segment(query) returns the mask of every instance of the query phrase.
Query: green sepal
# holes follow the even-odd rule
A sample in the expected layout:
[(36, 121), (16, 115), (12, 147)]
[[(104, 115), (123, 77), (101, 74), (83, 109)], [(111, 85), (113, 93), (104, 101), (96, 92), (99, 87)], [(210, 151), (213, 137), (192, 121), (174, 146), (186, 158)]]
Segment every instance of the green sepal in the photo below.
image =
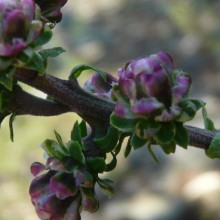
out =
[(211, 158), (216, 158), (220, 159), (220, 133), (217, 133), (213, 138), (209, 147), (207, 150), (205, 150), (206, 155)]
[(121, 134), (119, 138), (118, 143), (114, 150), (115, 155), (119, 155), (118, 154), (120, 151), (124, 140), (126, 136), (126, 134)]
[(110, 117), (110, 121), (111, 125), (118, 129), (120, 131), (125, 132), (123, 133), (129, 132), (133, 132), (135, 130), (136, 122), (137, 124), (137, 119), (126, 119), (119, 117), (114, 113), (112, 113)]
[(50, 28), (49, 26), (45, 25), (43, 33), (35, 40), (33, 44), (34, 44), (34, 47), (38, 47), (43, 45), (49, 42), (52, 37), (53, 33)]
[(168, 143), (158, 143), (159, 145), (166, 154), (174, 153), (176, 149), (176, 145), (175, 141), (172, 141)]
[(174, 138), (176, 142), (176, 144), (177, 144), (185, 149), (187, 149), (188, 144), (189, 142), (189, 138), (187, 129), (183, 126), (183, 123), (179, 122), (175, 122), (176, 129), (175, 138)]
[(71, 132), (71, 139), (72, 141), (76, 141), (80, 143), (81, 147), (82, 145), (82, 139), (79, 125), (78, 121), (76, 121), (73, 126), (73, 128)]
[(56, 57), (60, 55), (62, 53), (66, 51), (61, 47), (55, 47), (53, 48), (47, 49), (43, 49), (39, 51), (38, 52), (45, 61), (49, 58), (47, 57)]
[(41, 145), (41, 146), (45, 151), (49, 157), (55, 157), (59, 159), (61, 159), (65, 157), (66, 155), (64, 151), (63, 153), (63, 151), (59, 144), (55, 141), (50, 139), (46, 139)]
[(67, 155), (68, 153), (68, 151), (65, 144), (64, 143), (59, 133), (55, 130), (54, 131), (55, 135), (58, 142), (64, 153), (65, 152)]
[(17, 56), (16, 57), (13, 63), (14, 66), (17, 67), (23, 68), (31, 59), (33, 55), (34, 51), (32, 48), (27, 48), (24, 50)]
[(116, 154), (112, 153), (111, 152), (112, 157), (113, 157), (110, 163), (106, 164), (105, 172), (108, 172), (114, 170), (117, 164), (117, 159)]
[(129, 138), (124, 151), (124, 157), (127, 158), (130, 153), (132, 148), (131, 141), (131, 137)]
[(202, 110), (202, 114), (204, 123), (205, 129), (212, 131), (216, 131), (213, 121), (208, 117), (207, 111), (205, 107), (203, 107)]
[(113, 195), (115, 191), (112, 185), (113, 185), (113, 182), (111, 180), (107, 179), (99, 179), (98, 177), (97, 182), (101, 189), (103, 193), (109, 197), (113, 197), (111, 196)]
[(83, 71), (88, 70), (92, 70), (99, 74), (103, 79), (105, 82), (107, 79), (107, 73), (97, 68), (93, 67), (89, 65), (81, 64), (83, 65), (79, 65), (73, 68), (70, 74), (69, 79), (75, 80), (76, 79), (80, 76)]
[(82, 149), (82, 147), (78, 141), (69, 141), (67, 145), (67, 148), (70, 156), (75, 160), (82, 164), (85, 164), (85, 159)]
[(94, 139), (94, 141), (99, 148), (104, 151), (107, 152), (107, 153), (112, 151), (116, 146), (118, 142), (119, 136), (120, 135), (118, 130), (115, 128), (111, 126), (108, 129), (106, 136), (101, 138)]
[(170, 121), (172, 122), (167, 122), (161, 123), (161, 127), (159, 131), (158, 131), (154, 137), (156, 141), (160, 144), (161, 142), (161, 144), (165, 144), (170, 142), (174, 139), (175, 135), (175, 126), (174, 122)]
[(26, 63), (25, 68), (33, 70), (35, 70), (41, 75), (43, 75), (45, 72), (45, 64), (44, 60), (41, 55), (37, 52), (34, 52), (30, 60)]
[(96, 158), (91, 157), (89, 158), (87, 158), (86, 161), (87, 166), (94, 172), (97, 173), (102, 173), (104, 172), (106, 168), (105, 159), (101, 157), (94, 157)]
[(150, 140), (148, 139), (143, 139), (137, 136), (135, 132), (132, 134), (131, 140), (131, 142), (130, 140), (132, 146), (134, 149), (135, 150), (141, 148), (146, 145), (146, 143)]

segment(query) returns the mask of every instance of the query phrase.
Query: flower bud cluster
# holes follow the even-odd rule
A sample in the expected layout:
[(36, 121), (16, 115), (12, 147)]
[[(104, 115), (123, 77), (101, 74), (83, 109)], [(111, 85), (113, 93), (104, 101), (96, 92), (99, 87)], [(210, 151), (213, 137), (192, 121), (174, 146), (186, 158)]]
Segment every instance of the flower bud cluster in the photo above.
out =
[(94, 156), (94, 157), (86, 155), (86, 149), (93, 146), (95, 143), (91, 134), (87, 135), (87, 128), (85, 122), (83, 121), (79, 124), (76, 122), (71, 133), (71, 140), (67, 143), (64, 144), (60, 136), (56, 131), (55, 133), (57, 141), (48, 139), (44, 141), (41, 146), (45, 151), (47, 159), (46, 164), (36, 162), (31, 165), (31, 172), (35, 177), (31, 183), (29, 192), (31, 197), (32, 202), (40, 219), (45, 220), (61, 220), (65, 219), (72, 220), (72, 219), (77, 220), (81, 219), (80, 212), (84, 210), (91, 212), (96, 212), (99, 207), (99, 202), (96, 197), (95, 190), (95, 184), (97, 183), (106, 193), (111, 194), (113, 191), (108, 180), (101, 180), (98, 175), (106, 170), (105, 158)]
[(119, 77), (118, 86), (114, 86), (114, 94), (117, 100), (117, 103), (115, 109), (115, 114), (123, 118), (143, 118), (163, 122), (174, 120), (181, 115), (182, 109), (178, 104), (185, 98), (189, 90), (191, 82), (190, 76), (186, 73), (179, 70), (174, 70), (172, 58), (167, 54), (163, 52), (159, 52), (159, 53), (146, 57), (134, 60), (127, 64), (125, 68), (119, 69)]
[[(32, 174), (36, 176), (32, 182), (30, 188), (30, 194), (32, 202), (40, 219), (45, 220), (50, 220), (54, 219), (58, 220), (67, 219), (80, 219), (80, 209), (82, 209), (90, 212), (94, 212), (99, 208), (99, 203), (95, 196), (94, 185), (94, 177), (87, 171), (85, 167), (79, 165), (74, 160), (67, 156), (67, 157), (62, 159), (62, 160), (55, 157), (49, 157), (47, 160), (46, 166), (38, 162), (33, 163), (31, 167)], [(47, 171), (44, 174), (38, 175), (41, 171)]]

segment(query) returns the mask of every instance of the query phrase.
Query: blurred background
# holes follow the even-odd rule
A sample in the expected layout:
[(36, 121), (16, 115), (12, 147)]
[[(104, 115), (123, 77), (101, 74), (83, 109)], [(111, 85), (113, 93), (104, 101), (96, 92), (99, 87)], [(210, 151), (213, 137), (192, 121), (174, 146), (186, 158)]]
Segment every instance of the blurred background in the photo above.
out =
[[(67, 79), (72, 67), (83, 63), (93, 65), (111, 73), (117, 75), (117, 69), (133, 58), (154, 53), (162, 50), (170, 53), (174, 60), (176, 68), (180, 68), (190, 73), (193, 79), (192, 94), (193, 98), (202, 98), (207, 104), (207, 109), (217, 128), (220, 128), (219, 104), (220, 90), (220, 23), (219, 19), (220, 1), (216, 0), (91, 0), (70, 0), (63, 9), (63, 21), (55, 27), (52, 42), (45, 47), (61, 46), (66, 49), (66, 53), (50, 61), (48, 73)], [(146, 149), (139, 150), (131, 153), (128, 159), (124, 160), (123, 151), (119, 156), (119, 164), (116, 170), (103, 176), (110, 178), (115, 181), (116, 195), (110, 199), (105, 196), (97, 189), (97, 193), (101, 203), (99, 211), (95, 214), (83, 213), (83, 220), (183, 220), (187, 219), (198, 220), (220, 220), (220, 161), (207, 158), (204, 151), (191, 147), (186, 150), (178, 148), (175, 154), (165, 155), (157, 146), (154, 151), (160, 161), (158, 166), (149, 155)], [(54, 138), (53, 130), (59, 131), (65, 141), (68, 141), (70, 131), (74, 122), (77, 118), (76, 114), (70, 113), (55, 117), (46, 118), (27, 116), (17, 117), (14, 124), (15, 140), (13, 144), (9, 137), (8, 118), (3, 122), (0, 132), (0, 220), (38, 220), (28, 194), (28, 188), (32, 177), (29, 170), (31, 163), (35, 161), (45, 162), (42, 158), (42, 151), (39, 146), (46, 138)], [(200, 112), (191, 125), (203, 127)], [(27, 90), (42, 97), (46, 95), (27, 87)], [(91, 73), (85, 73), (80, 79), (82, 84)]]

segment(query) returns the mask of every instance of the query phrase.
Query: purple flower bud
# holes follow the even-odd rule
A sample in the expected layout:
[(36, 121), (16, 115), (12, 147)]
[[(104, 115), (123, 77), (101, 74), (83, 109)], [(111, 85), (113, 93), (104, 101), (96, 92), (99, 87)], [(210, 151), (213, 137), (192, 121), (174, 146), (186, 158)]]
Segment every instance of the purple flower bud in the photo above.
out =
[(89, 189), (81, 188), (82, 202), (82, 208), (87, 211), (91, 212), (95, 212), (97, 211), (99, 207), (99, 203), (97, 199), (95, 197), (94, 191), (93, 189)]
[(154, 98), (142, 98), (139, 100), (135, 100), (133, 104), (131, 106), (131, 110), (132, 112), (137, 114), (146, 116), (147, 117), (152, 118), (160, 113), (161, 113), (162, 110), (164, 106), (163, 105), (163, 104), (156, 100), (158, 99)]
[(91, 78), (87, 80), (84, 86), (84, 88), (86, 91), (95, 95), (102, 98), (111, 99), (112, 93), (112, 88), (113, 84), (117, 82), (117, 79), (113, 76), (109, 74), (106, 75), (106, 80), (105, 80), (97, 73), (95, 73)]
[(31, 169), (30, 167), (32, 175), (35, 176), (36, 176), (46, 168), (45, 165), (42, 164), (38, 162), (35, 162), (31, 165)]
[(0, 56), (9, 57), (15, 56), (23, 50), (38, 37), (41, 33), (43, 29), (43, 24), (39, 21), (35, 21), (33, 22), (35, 14), (35, 5), (33, 0), (0, 0), (0, 11), (1, 9), (0, 18)]
[(67, 0), (35, 0), (35, 3), (38, 4), (41, 10), (42, 14), (42, 16), (50, 22), (55, 23), (57, 23), (61, 21), (62, 17), (61, 8), (66, 4)]
[(67, 198), (71, 196), (75, 196), (78, 190), (77, 189), (75, 183), (75, 181), (72, 175), (67, 174), (63, 173), (58, 173), (56, 174), (50, 178), (50, 190), (55, 194), (58, 199), (62, 200)]

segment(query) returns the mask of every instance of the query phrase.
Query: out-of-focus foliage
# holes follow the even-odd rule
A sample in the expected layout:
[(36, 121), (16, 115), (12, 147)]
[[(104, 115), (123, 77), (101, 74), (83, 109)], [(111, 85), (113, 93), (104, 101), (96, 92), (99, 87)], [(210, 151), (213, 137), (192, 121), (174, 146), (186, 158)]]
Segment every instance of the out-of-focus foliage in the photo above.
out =
[[(66, 79), (73, 66), (82, 63), (91, 64), (110, 72), (116, 73), (118, 67), (123, 65), (128, 60), (162, 50), (171, 54), (175, 59), (175, 65), (190, 73), (192, 77), (192, 90), (196, 96), (209, 95), (215, 95), (215, 100), (210, 96), (205, 96), (208, 110), (215, 119), (216, 128), (220, 127), (218, 99), (219, 92), (220, 50), (220, 22), (219, 18), (220, 2), (216, 0), (94, 0), (69, 0), (63, 10), (63, 20), (54, 29), (54, 37), (48, 48), (54, 46), (61, 46), (68, 51), (47, 65), (49, 68), (47, 72)], [(117, 196), (110, 200), (100, 194), (101, 205), (98, 214), (82, 216), (87, 220), (97, 219), (110, 220), (130, 219), (173, 220), (190, 219), (207, 220), (220, 220), (219, 205), (219, 161), (206, 158), (203, 151), (191, 148), (187, 150), (180, 150), (174, 155), (164, 158), (162, 153), (159, 149), (155, 152), (160, 160), (160, 165), (156, 165), (150, 157), (143, 157), (147, 152), (132, 152), (127, 162), (121, 154), (120, 162), (110, 178), (117, 180), (116, 188)], [(74, 121), (75, 114), (68, 114), (58, 117), (45, 118), (27, 117), (18, 117), (14, 123), (15, 143), (10, 142), (7, 120), (3, 122), (0, 132), (0, 188), (1, 192), (0, 207), (0, 220), (37, 220), (35, 213), (28, 195), (28, 186), (31, 180), (31, 175), (28, 168), (32, 162), (40, 160), (42, 153), (39, 146), (45, 138), (53, 138), (53, 129), (57, 130), (67, 141)], [(203, 126), (199, 118), (194, 123), (199, 126)]]

